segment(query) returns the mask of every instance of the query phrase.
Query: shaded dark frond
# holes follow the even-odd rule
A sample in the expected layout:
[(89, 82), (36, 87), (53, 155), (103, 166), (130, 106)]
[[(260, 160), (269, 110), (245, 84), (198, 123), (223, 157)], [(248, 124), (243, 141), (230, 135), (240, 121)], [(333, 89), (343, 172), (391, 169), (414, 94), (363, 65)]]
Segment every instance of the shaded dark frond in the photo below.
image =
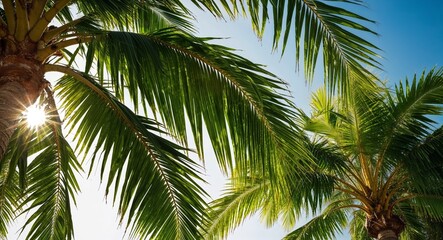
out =
[(396, 92), (395, 99), (389, 102), (392, 114), (391, 122), (385, 123), (388, 127), (383, 138), (383, 145), (380, 151), (380, 155), (393, 159), (400, 153), (407, 154), (426, 138), (433, 130), (435, 122), (430, 116), (437, 115), (442, 113), (443, 96), (443, 69), (435, 69), (427, 73), (424, 72), (418, 79), (416, 76), (410, 84), (407, 80), (405, 84), (400, 83), (396, 88)]
[(205, 205), (203, 198), (205, 194), (196, 181), (202, 180), (198, 174), (199, 166), (182, 153), (185, 149), (158, 135), (164, 133), (157, 122), (135, 114), (95, 81), (86, 75), (54, 66), (54, 70), (64, 71), (71, 76), (64, 77), (57, 83), (57, 91), (62, 101), (63, 108), (66, 110), (67, 122), (75, 131), (75, 138), (84, 152), (95, 149), (91, 165), (91, 169), (97, 163), (101, 165), (101, 172), (102, 178), (107, 177), (107, 193), (114, 184), (114, 201), (118, 202), (119, 213), (124, 217), (128, 217), (128, 223), (131, 227), (131, 237), (144, 238), (148, 236), (152, 239), (194, 239), (198, 234), (198, 229), (202, 228), (205, 223), (204, 209)]
[(190, 21), (191, 17), (190, 13), (184, 5), (179, 1), (170, 0), (154, 1), (122, 0), (112, 1), (100, 0), (94, 1), (82, 0), (75, 2), (76, 6), (83, 14), (87, 16), (91, 15), (98, 22), (103, 25), (108, 29), (115, 29), (115, 28), (135, 31), (141, 33), (172, 26), (188, 30), (193, 32), (193, 27)]
[(413, 206), (410, 205), (411, 202), (403, 202), (398, 204), (396, 208), (396, 214), (398, 214), (405, 223), (406, 227), (404, 231), (401, 235), (401, 239), (413, 240), (417, 239), (418, 240), (430, 240), (426, 236), (424, 223), (423, 222), (424, 219), (419, 215), (418, 215)]
[(421, 218), (426, 219), (433, 219), (437, 221), (443, 221), (443, 195), (419, 195), (417, 194), (414, 198), (406, 202), (406, 204), (409, 204), (416, 214), (418, 214)]
[(424, 141), (420, 142), (409, 151), (405, 157), (401, 159), (402, 164), (408, 172), (411, 180), (410, 184), (413, 189), (419, 193), (424, 194), (443, 194), (443, 131), (443, 127), (441, 127), (424, 139)]

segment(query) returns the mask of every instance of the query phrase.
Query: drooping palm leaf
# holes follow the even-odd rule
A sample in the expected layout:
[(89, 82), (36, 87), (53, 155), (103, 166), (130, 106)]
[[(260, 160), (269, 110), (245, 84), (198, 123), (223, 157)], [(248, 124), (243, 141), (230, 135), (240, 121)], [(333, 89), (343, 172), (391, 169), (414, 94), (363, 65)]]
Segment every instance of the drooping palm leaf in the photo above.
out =
[(363, 5), (363, 1), (357, 0), (342, 0), (336, 1), (314, 0), (291, 0), (287, 1), (277, 0), (233, 0), (221, 2), (228, 13), (235, 15), (235, 13), (244, 13), (251, 18), (252, 26), (259, 36), (263, 36), (266, 25), (269, 21), (273, 28), (274, 48), (278, 48), (280, 43), (284, 52), (289, 40), (295, 42), (295, 60), (304, 62), (304, 71), (308, 80), (312, 79), (317, 63), (319, 53), (322, 53), (325, 82), (330, 90), (338, 89), (341, 93), (348, 94), (351, 81), (356, 78), (360, 81), (367, 81), (372, 74), (365, 68), (379, 68), (377, 47), (358, 35), (363, 33), (376, 34), (366, 26), (374, 22), (347, 9), (347, 7), (359, 6)]
[[(94, 52), (98, 63), (98, 76), (101, 82), (106, 81), (105, 68), (109, 73), (109, 77), (117, 97), (121, 99), (125, 97), (124, 85), (129, 87), (129, 95), (135, 105), (146, 102), (154, 111), (159, 113), (168, 129), (182, 142), (187, 141), (186, 116), (189, 120), (200, 156), (203, 148), (203, 125), (205, 125), (220, 165), (225, 171), (233, 167), (232, 158), (236, 160), (236, 167), (243, 170), (262, 171), (276, 161), (277, 157), (288, 155), (288, 150), (297, 148), (296, 142), (298, 134), (292, 119), (295, 115), (288, 97), (285, 83), (259, 66), (235, 54), (228, 48), (208, 43), (208, 39), (198, 38), (173, 29), (167, 29), (146, 35), (120, 32), (109, 32), (88, 45), (89, 51)], [(92, 61), (94, 54), (90, 54), (88, 61)], [(288, 148), (288, 144), (294, 145)]]
[(71, 210), (71, 204), (75, 202), (75, 195), (79, 188), (75, 175), (81, 168), (69, 144), (63, 136), (59, 118), (54, 108), (51, 108), (51, 116), (47, 125), (43, 127), (29, 140), (28, 149), (30, 155), (35, 155), (27, 168), (28, 184), (25, 193), (25, 198), (22, 206), (26, 208), (22, 214), (31, 213), (23, 228), (30, 226), (26, 239), (73, 239), (73, 226)]
[(352, 220), (350, 221), (349, 228), (349, 232), (352, 239), (357, 240), (370, 240), (372, 239), (368, 234), (365, 228), (365, 213), (362, 211), (354, 211), (352, 214)]
[[(67, 70), (72, 77), (63, 77), (56, 86), (68, 119), (68, 124), (76, 129), (75, 139), (83, 146), (82, 150), (88, 153), (93, 145), (95, 151), (91, 168), (98, 161), (101, 165), (102, 178), (107, 176), (107, 191), (114, 184), (114, 201), (118, 202), (119, 212), (123, 217), (127, 217), (129, 223), (132, 227), (131, 236), (136, 236), (144, 238), (149, 236), (155, 239), (193, 239), (197, 235), (197, 229), (202, 227), (205, 223), (205, 218), (203, 213), (205, 204), (203, 198), (204, 192), (196, 181), (201, 180), (198, 175), (198, 167), (195, 163), (182, 153), (185, 149), (155, 134), (164, 133), (155, 121), (136, 115), (96, 82), (85, 75), (72, 71)], [(64, 70), (56, 67), (53, 70)]]

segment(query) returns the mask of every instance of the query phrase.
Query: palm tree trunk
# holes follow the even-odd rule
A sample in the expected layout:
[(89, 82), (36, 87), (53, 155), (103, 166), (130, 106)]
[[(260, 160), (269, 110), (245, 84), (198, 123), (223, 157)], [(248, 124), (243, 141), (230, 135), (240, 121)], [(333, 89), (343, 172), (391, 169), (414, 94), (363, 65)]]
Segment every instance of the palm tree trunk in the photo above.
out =
[(380, 232), (377, 237), (378, 240), (398, 240), (398, 238), (396, 234), (393, 230), (384, 230)]
[(11, 137), (16, 127), (16, 125), (25, 107), (26, 97), (27, 96), (25, 88), (18, 82), (12, 81), (14, 82), (7, 82), (0, 86), (0, 160), (2, 159), (5, 153), (9, 143)]
[[(6, 152), (11, 137), (14, 132), (21, 117), (23, 110), (34, 102), (47, 84), (45, 80), (41, 62), (32, 59), (33, 54), (25, 54), (28, 52), (24, 52), (17, 55), (12, 55), (0, 56), (0, 162)], [(22, 42), (21, 50), (26, 50), (28, 46), (32, 50), (35, 43), (26, 44)]]

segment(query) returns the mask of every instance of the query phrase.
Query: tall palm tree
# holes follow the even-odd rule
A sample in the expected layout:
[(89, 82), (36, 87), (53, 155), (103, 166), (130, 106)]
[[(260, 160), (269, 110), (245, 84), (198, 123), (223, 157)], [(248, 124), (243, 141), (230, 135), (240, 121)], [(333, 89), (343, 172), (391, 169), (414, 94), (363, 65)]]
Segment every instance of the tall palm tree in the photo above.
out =
[[(225, 171), (236, 169), (237, 173), (271, 171), (278, 159), (293, 154), (294, 149), (290, 143), (296, 142), (297, 134), (293, 123), (294, 111), (284, 82), (261, 67), (235, 54), (229, 48), (209, 43), (212, 38), (197, 38), (192, 33), (191, 14), (181, 1), (95, 0), (1, 0), (0, 16), (0, 234), (5, 235), (9, 224), (18, 213), (28, 213), (29, 239), (59, 239), (72, 238), (73, 232), (70, 207), (79, 188), (75, 173), (83, 168), (77, 158), (78, 153), (91, 160), (90, 169), (99, 166), (108, 193), (111, 189), (121, 215), (132, 229), (131, 236), (164, 239), (197, 239), (206, 222), (204, 192), (198, 183), (201, 179), (199, 165), (185, 154), (188, 149), (188, 132), (192, 133), (199, 156), (203, 157), (203, 134), (207, 131), (221, 168)], [(369, 20), (338, 7), (326, 4), (322, 1), (236, 1), (225, 1), (191, 0), (197, 5), (222, 18), (222, 7), (231, 18), (242, 12), (251, 17), (254, 28), (260, 36), (272, 10), (276, 48), (280, 38), (285, 46), (291, 29), (295, 29), (296, 55), (299, 59), (301, 36), (305, 37), (304, 60), (308, 77), (313, 73), (320, 47), (324, 46), (325, 70), (332, 86), (344, 75), (366, 75), (363, 65), (378, 66), (374, 46), (345, 29), (372, 32), (359, 22)], [(37, 131), (28, 128), (23, 117), (23, 109), (35, 103), (44, 107), (48, 115), (48, 122)], [(66, 138), (62, 123), (66, 123), (76, 147), (74, 152)], [(62, 77), (57, 80), (44, 79), (51, 72), (61, 73)]]
[(252, 178), (248, 181), (232, 182), (223, 197), (213, 202), (213, 222), (208, 232), (210, 236), (223, 237), (231, 229), (239, 224), (249, 215), (259, 211), (269, 224), (273, 224), (280, 216), (287, 228), (293, 226), (295, 221), (305, 211), (310, 220), (287, 235), (284, 239), (334, 239), (344, 228), (349, 227), (352, 239), (438, 239), (438, 233), (430, 228), (440, 225), (443, 219), (443, 127), (432, 116), (441, 116), (443, 110), (443, 68), (424, 73), (411, 81), (407, 80), (398, 84), (392, 93), (382, 85), (378, 86), (361, 84), (353, 86), (354, 90), (347, 104), (327, 98), (324, 89), (313, 95), (311, 116), (300, 113), (300, 123), (308, 133), (305, 138), (305, 143), (316, 163), (303, 169), (289, 165), (282, 167), (285, 179), (278, 190), (269, 188), (270, 181), (266, 177)]

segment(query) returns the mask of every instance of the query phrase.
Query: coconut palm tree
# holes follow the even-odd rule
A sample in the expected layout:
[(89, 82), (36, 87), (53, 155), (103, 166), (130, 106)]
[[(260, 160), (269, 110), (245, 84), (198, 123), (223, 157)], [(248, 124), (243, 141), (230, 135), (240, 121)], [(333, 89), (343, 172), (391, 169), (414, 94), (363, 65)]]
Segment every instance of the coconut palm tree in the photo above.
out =
[[(270, 172), (279, 158), (292, 154), (297, 136), (293, 121), (294, 110), (284, 82), (258, 65), (233, 53), (232, 49), (210, 43), (211, 38), (198, 38), (192, 34), (191, 14), (182, 2), (177, 0), (148, 1), (128, 0), (75, 0), (1, 0), (0, 16), (0, 235), (5, 236), (8, 224), (19, 214), (30, 214), (26, 224), (29, 239), (59, 239), (72, 238), (71, 204), (75, 203), (75, 194), (79, 189), (75, 174), (83, 168), (77, 158), (79, 154), (90, 160), (90, 171), (97, 166), (106, 184), (106, 192), (111, 191), (123, 220), (131, 227), (130, 235), (138, 238), (173, 239), (197, 239), (206, 222), (204, 192), (198, 184), (201, 180), (199, 164), (188, 158), (188, 131), (193, 137), (198, 155), (203, 158), (203, 133), (208, 132), (220, 166), (225, 172), (235, 168), (237, 172)], [(295, 40), (298, 58), (301, 38), (304, 34), (304, 58), (306, 72), (312, 77), (320, 47), (324, 46), (325, 71), (332, 87), (345, 75), (367, 75), (362, 65), (377, 66), (373, 45), (351, 33), (347, 29), (372, 32), (358, 22), (369, 20), (338, 7), (315, 1), (276, 2), (272, 1), (221, 1), (193, 0), (188, 4), (194, 4), (222, 18), (222, 7), (231, 18), (243, 13), (252, 19), (253, 26), (260, 36), (273, 10), (275, 48), (281, 42), (284, 48), (289, 38), (291, 29), (295, 29)], [(24, 108), (36, 103), (47, 111), (47, 123), (38, 129), (29, 129), (23, 116)], [(51, 72), (60, 72), (63, 76), (56, 80), (48, 79)], [(75, 152), (65, 137), (67, 133), (75, 142)], [(348, 85), (344, 81), (342, 90)]]
[(432, 116), (441, 116), (443, 109), (443, 68), (414, 77), (412, 81), (407, 80), (396, 85), (395, 91), (388, 91), (387, 87), (361, 84), (352, 86), (354, 90), (346, 105), (338, 100), (334, 101), (325, 95), (324, 88), (313, 95), (311, 117), (301, 111), (300, 123), (306, 131), (305, 143), (316, 163), (302, 169), (289, 165), (282, 167), (284, 180), (278, 190), (269, 188), (270, 181), (265, 177), (232, 182), (223, 197), (213, 202), (213, 222), (208, 232), (210, 236), (223, 237), (231, 229), (239, 224), (249, 215), (259, 211), (268, 224), (272, 224), (280, 217), (287, 227), (293, 227), (295, 220), (305, 212), (310, 217), (309, 221), (288, 234), (284, 239), (335, 239), (343, 229), (349, 228), (352, 239), (439, 239), (438, 234), (431, 226), (439, 226), (443, 220), (443, 127)]

